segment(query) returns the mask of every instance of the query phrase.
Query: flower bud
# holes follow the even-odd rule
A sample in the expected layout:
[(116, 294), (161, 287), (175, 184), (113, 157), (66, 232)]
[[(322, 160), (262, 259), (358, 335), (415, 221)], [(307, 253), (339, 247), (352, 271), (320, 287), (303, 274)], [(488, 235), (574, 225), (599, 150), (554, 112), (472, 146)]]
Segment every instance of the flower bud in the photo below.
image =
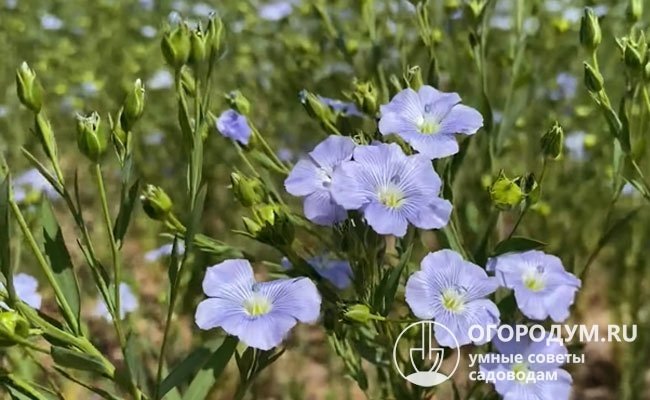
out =
[(643, 12), (643, 0), (629, 0), (626, 10), (626, 15), (629, 21), (633, 23), (637, 22), (641, 19)]
[(232, 189), (235, 197), (243, 206), (248, 207), (262, 203), (265, 199), (266, 195), (266, 191), (263, 183), (258, 178), (249, 178), (236, 172), (231, 174), (231, 179)]
[(489, 192), (493, 205), (502, 210), (509, 210), (519, 205), (524, 198), (524, 194), (520, 186), (513, 180), (506, 177), (502, 170), (495, 181), (489, 189)]
[(172, 28), (168, 28), (164, 34), (161, 43), (161, 48), (164, 57), (167, 63), (177, 69), (179, 69), (188, 62), (191, 50), (191, 44), (189, 28), (183, 22)]
[(351, 97), (352, 99), (362, 111), (372, 116), (376, 115), (379, 109), (378, 105), (377, 90), (374, 84), (370, 81), (364, 82), (360, 82), (355, 80)]
[(363, 304), (355, 304), (350, 306), (345, 310), (343, 315), (345, 319), (352, 322), (356, 322), (364, 324), (368, 323), (371, 320), (385, 320), (385, 317), (381, 316), (371, 313), (370, 308)]
[(419, 66), (413, 66), (409, 67), (404, 75), (404, 78), (410, 88), (417, 91), (424, 84), (422, 76), (421, 69)]
[(98, 163), (108, 147), (108, 138), (103, 128), (99, 114), (94, 112), (88, 116), (77, 115), (77, 142), (79, 150), (90, 160), (95, 163)]
[(586, 7), (581, 19), (580, 32), (580, 42), (583, 47), (584, 48), (591, 53), (595, 52), (601, 42), (602, 38), (601, 30), (598, 19), (592, 8)]
[(141, 79), (137, 79), (125, 98), (121, 118), (122, 126), (126, 131), (130, 131), (139, 118), (143, 115), (144, 107), (145, 89)]
[(7, 347), (16, 344), (15, 340), (11, 336), (22, 338), (26, 338), (29, 334), (29, 325), (27, 321), (17, 313), (14, 311), (4, 311), (0, 313), (0, 346)]
[(140, 198), (144, 211), (151, 219), (159, 221), (165, 221), (171, 212), (173, 207), (173, 202), (162, 188), (152, 185), (147, 185)]
[(56, 144), (54, 134), (49, 121), (46, 116), (42, 113), (35, 114), (35, 124), (34, 131), (39, 140), (40, 141), (44, 151), (48, 156), (51, 160), (55, 160), (57, 156)]
[(302, 90), (299, 94), (301, 103), (309, 115), (320, 122), (324, 126), (330, 125), (336, 122), (336, 113), (328, 105), (324, 104), (318, 96), (306, 90)]
[(515, 183), (520, 187), (529, 205), (536, 204), (539, 200), (541, 193), (541, 189), (533, 173), (529, 173), (515, 179)]
[(638, 72), (642, 71), (644, 62), (640, 53), (633, 47), (631, 43), (628, 43), (624, 50), (624, 61), (626, 66), (633, 72)]
[(207, 38), (206, 36), (199, 26), (199, 27), (191, 32), (190, 40), (191, 48), (189, 59), (189, 63), (197, 64), (205, 60), (208, 49)]
[(295, 234), (295, 229), (286, 211), (276, 204), (265, 204), (254, 208), (255, 221), (251, 221), (250, 219), (244, 218), (244, 223), (248, 232), (258, 240), (267, 244), (280, 247), (290, 245), (293, 241)]
[(584, 61), (584, 81), (585, 85), (589, 91), (593, 93), (597, 93), (601, 91), (604, 83), (602, 75), (597, 71), (588, 63)]
[(564, 136), (564, 133), (562, 128), (556, 120), (553, 125), (547, 132), (542, 135), (541, 142), (542, 151), (545, 157), (552, 159), (558, 159), (562, 153)]
[(240, 114), (246, 116), (250, 115), (250, 103), (246, 97), (238, 90), (229, 92), (225, 97), (229, 104), (231, 108), (235, 110)]
[(40, 112), (42, 105), (42, 94), (43, 90), (41, 85), (36, 76), (35, 72), (30, 68), (26, 62), (23, 62), (16, 72), (17, 95), (21, 103), (35, 113)]
[(207, 50), (211, 53), (211, 57), (216, 56), (219, 52), (221, 48), (223, 32), (223, 24), (220, 18), (213, 15), (210, 19), (206, 28), (206, 34), (205, 32)]

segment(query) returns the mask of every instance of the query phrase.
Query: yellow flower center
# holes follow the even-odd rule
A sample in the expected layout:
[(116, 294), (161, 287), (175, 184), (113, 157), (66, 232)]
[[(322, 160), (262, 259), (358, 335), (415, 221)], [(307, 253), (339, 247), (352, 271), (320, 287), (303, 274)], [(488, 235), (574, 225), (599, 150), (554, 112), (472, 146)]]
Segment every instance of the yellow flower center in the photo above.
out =
[(527, 381), (529, 369), (527, 364), (525, 363), (517, 363), (512, 366), (512, 370), (514, 374), (515, 380), (516, 380), (521, 383), (525, 383)]
[(247, 313), (251, 316), (255, 317), (259, 316), (264, 315), (270, 312), (272, 308), (271, 302), (265, 297), (257, 295), (255, 295), (249, 299), (245, 301), (244, 306)]
[(439, 123), (432, 119), (424, 119), (420, 125), (419, 127), (420, 131), (422, 134), (431, 135), (436, 133), (439, 131), (440, 127)]
[(530, 271), (526, 273), (523, 277), (523, 282), (525, 287), (534, 292), (540, 291), (544, 289), (546, 285), (545, 279), (543, 273), (544, 275), (544, 270), (543, 266), (538, 266), (535, 271)]
[(379, 202), (387, 207), (392, 209), (399, 208), (402, 204), (404, 200), (404, 196), (401, 190), (395, 187), (389, 187), (380, 188), (378, 195)]
[(442, 306), (447, 310), (453, 313), (459, 313), (463, 311), (465, 304), (465, 300), (462, 294), (458, 290), (454, 288), (446, 289), (442, 294)]

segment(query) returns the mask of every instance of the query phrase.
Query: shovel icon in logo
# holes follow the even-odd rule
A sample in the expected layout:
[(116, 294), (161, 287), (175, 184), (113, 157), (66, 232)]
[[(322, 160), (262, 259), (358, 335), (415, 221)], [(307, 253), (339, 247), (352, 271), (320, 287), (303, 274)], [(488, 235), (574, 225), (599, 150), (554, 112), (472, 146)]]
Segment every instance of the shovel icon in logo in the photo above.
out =
[[(401, 376), (413, 384), (423, 387), (430, 387), (438, 385), (449, 379), (458, 367), (460, 356), (456, 353), (456, 363), (449, 376), (439, 372), (442, 365), (444, 357), (444, 348), (433, 347), (435, 327), (439, 327), (445, 330), (456, 340), (450, 330), (443, 325), (432, 321), (422, 321), (409, 325), (406, 329), (402, 331), (395, 344), (394, 351), (394, 362)], [(412, 372), (407, 375), (400, 369), (400, 365), (397, 361), (397, 357), (398, 345), (404, 333), (412, 329), (418, 329), (418, 326), (421, 331), (420, 340), (410, 345), (409, 352), (410, 361), (412, 368)], [(422, 365), (431, 365), (425, 370), (420, 370)]]

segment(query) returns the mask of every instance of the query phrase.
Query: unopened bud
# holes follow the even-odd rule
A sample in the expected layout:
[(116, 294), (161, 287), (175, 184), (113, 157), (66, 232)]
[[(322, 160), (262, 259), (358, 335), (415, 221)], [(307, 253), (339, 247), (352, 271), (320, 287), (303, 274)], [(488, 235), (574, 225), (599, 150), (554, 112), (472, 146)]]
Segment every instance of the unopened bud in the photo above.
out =
[(209, 21), (206, 28), (206, 33), (205, 33), (207, 49), (210, 51), (212, 57), (216, 56), (219, 52), (221, 48), (223, 33), (223, 23), (219, 17), (212, 16)]
[(352, 322), (356, 322), (364, 324), (368, 323), (371, 320), (385, 320), (385, 317), (377, 315), (372, 313), (369, 307), (363, 304), (355, 304), (350, 306), (345, 310), (343, 315), (345, 319)]
[(306, 90), (302, 90), (299, 95), (301, 103), (309, 115), (325, 124), (336, 122), (336, 116), (333, 110), (328, 105), (324, 104), (318, 96)]
[(588, 63), (584, 61), (584, 81), (585, 85), (589, 91), (593, 93), (597, 93), (601, 91), (603, 87), (604, 83), (602, 75), (597, 71)]
[(641, 19), (643, 12), (643, 0), (629, 0), (626, 10), (626, 15), (629, 21), (634, 23), (639, 21)]
[(13, 337), (26, 338), (29, 334), (29, 325), (27, 321), (17, 313), (14, 311), (4, 311), (0, 313), (0, 346), (7, 347), (17, 344)]
[(370, 81), (364, 82), (360, 82), (355, 80), (353, 90), (351, 94), (352, 99), (363, 112), (372, 116), (376, 115), (379, 109), (378, 106), (377, 90), (374, 84)]
[(624, 61), (626, 66), (633, 72), (638, 72), (642, 71), (643, 66), (644, 62), (640, 53), (633, 47), (631, 43), (627, 43), (629, 44), (625, 47), (624, 54)]
[(231, 108), (232, 108), (242, 115), (246, 116), (250, 115), (250, 102), (239, 90), (235, 90), (228, 93), (225, 97), (229, 104)]
[(584, 48), (591, 53), (594, 53), (600, 44), (602, 39), (602, 34), (598, 19), (592, 8), (586, 7), (581, 19), (580, 32), (580, 42), (583, 47)]
[(562, 128), (556, 120), (553, 125), (547, 132), (542, 135), (541, 142), (542, 151), (545, 157), (552, 159), (558, 159), (562, 153), (564, 136), (564, 133)]
[(94, 112), (88, 116), (77, 115), (77, 142), (79, 150), (90, 160), (95, 163), (98, 163), (108, 147), (108, 138), (103, 128), (99, 114)]
[(173, 202), (162, 188), (152, 185), (147, 185), (140, 198), (144, 211), (151, 219), (159, 221), (165, 221), (171, 212), (173, 207)]
[(189, 63), (197, 64), (203, 61), (206, 57), (208, 44), (206, 42), (207, 38), (204, 32), (203, 32), (200, 27), (192, 31), (190, 37), (191, 49), (189, 59)]
[(254, 208), (255, 224), (250, 220), (244, 219), (244, 223), (248, 231), (258, 240), (264, 243), (276, 246), (286, 246), (292, 244), (295, 234), (295, 229), (286, 211), (279, 206), (274, 204), (265, 204)]
[(409, 87), (416, 91), (424, 84), (422, 76), (421, 69), (419, 66), (413, 66), (409, 67), (404, 75), (404, 78)]
[(168, 28), (164, 34), (161, 43), (161, 49), (167, 63), (176, 69), (180, 69), (188, 61), (191, 50), (191, 45), (189, 29), (185, 23), (180, 23), (173, 28)]
[(129, 91), (124, 101), (123, 110), (121, 117), (121, 121), (124, 129), (130, 131), (139, 118), (143, 115), (144, 107), (145, 89), (141, 80), (137, 79), (134, 83), (132, 88)]
[(21, 103), (35, 113), (40, 112), (42, 105), (42, 94), (43, 90), (41, 85), (36, 76), (35, 72), (30, 68), (26, 62), (23, 62), (16, 72), (17, 95)]
[(232, 189), (235, 197), (243, 206), (248, 207), (262, 203), (266, 196), (266, 191), (263, 183), (258, 178), (249, 178), (236, 172), (231, 174), (231, 179)]
[(513, 180), (506, 177), (502, 170), (495, 182), (491, 186), (489, 189), (489, 193), (493, 204), (498, 208), (502, 210), (508, 210), (513, 208), (520, 204), (524, 197), (524, 193), (518, 184)]

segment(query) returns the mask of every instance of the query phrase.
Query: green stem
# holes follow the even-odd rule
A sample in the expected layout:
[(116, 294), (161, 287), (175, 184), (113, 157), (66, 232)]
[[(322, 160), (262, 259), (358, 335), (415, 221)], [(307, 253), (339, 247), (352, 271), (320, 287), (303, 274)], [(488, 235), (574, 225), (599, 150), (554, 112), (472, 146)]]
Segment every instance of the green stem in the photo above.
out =
[[(119, 254), (118, 247), (113, 234), (113, 224), (108, 205), (108, 202), (100, 163), (97, 163), (94, 170), (100, 197), (106, 231), (109, 241), (110, 246), (114, 272), (114, 296), (113, 309), (114, 307), (113, 323), (125, 361), (127, 358), (126, 339), (121, 324), (121, 301), (120, 297), (121, 269), (121, 262)], [(133, 377), (131, 370), (131, 366), (127, 364), (127, 370), (129, 375), (131, 390), (134, 399), (140, 399), (142, 395)]]

